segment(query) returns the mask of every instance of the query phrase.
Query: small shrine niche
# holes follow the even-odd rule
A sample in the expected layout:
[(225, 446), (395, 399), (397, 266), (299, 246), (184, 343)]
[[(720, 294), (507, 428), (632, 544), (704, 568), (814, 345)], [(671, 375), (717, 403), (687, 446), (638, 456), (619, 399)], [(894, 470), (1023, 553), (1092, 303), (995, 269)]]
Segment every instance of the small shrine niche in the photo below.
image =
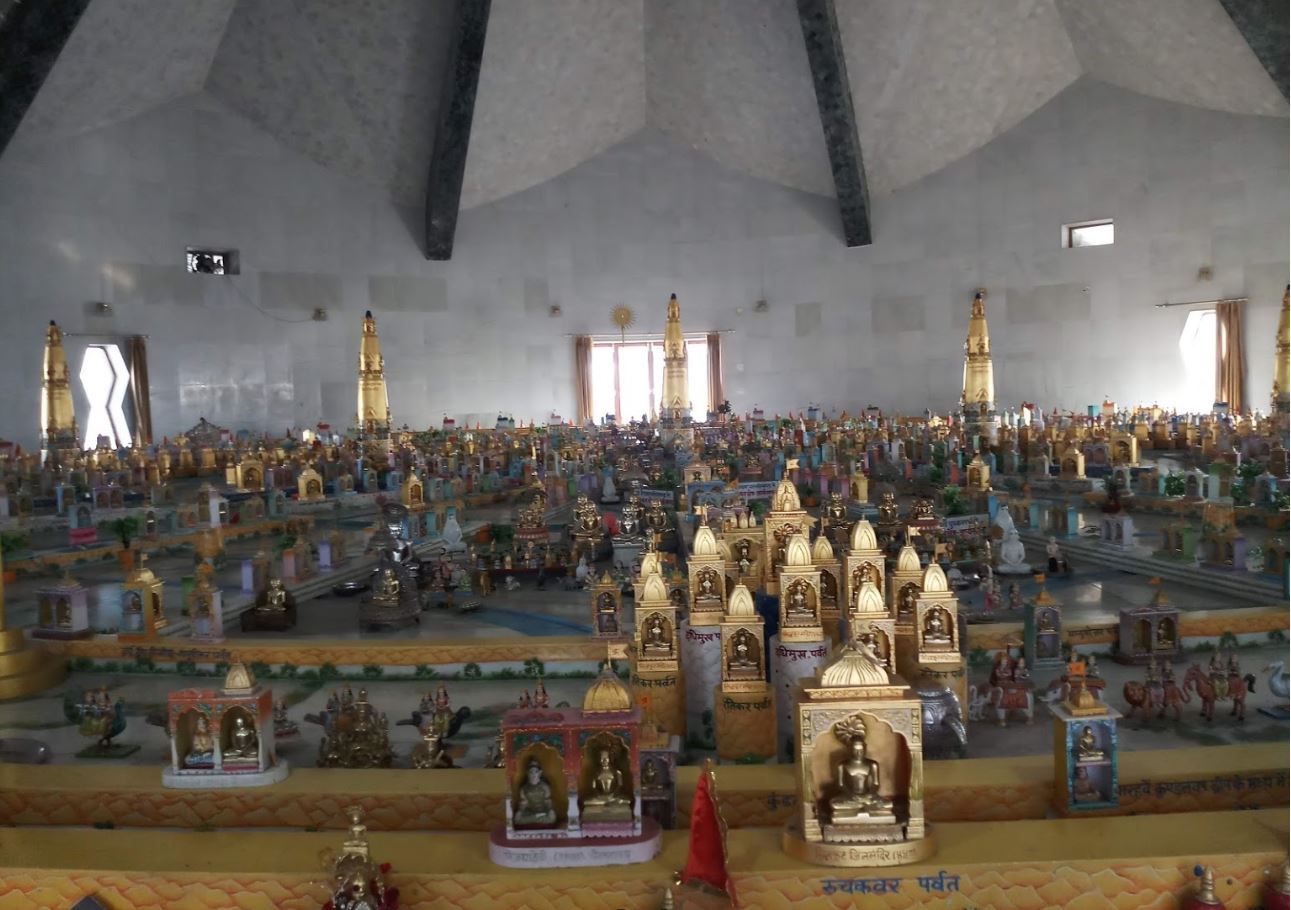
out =
[(912, 631), (915, 620), (916, 602), (922, 590), (924, 573), (917, 552), (907, 535), (907, 541), (899, 550), (895, 569), (887, 583), (888, 601), (889, 609), (900, 627)]
[[(591, 848), (602, 846), (623, 846), (627, 863), (648, 861), (659, 852), (661, 828), (656, 820), (642, 816), (641, 742), (641, 713), (609, 662), (585, 695), (581, 709), (514, 708), (504, 715), (501, 728), (508, 784), (504, 825), (494, 829), (490, 838), (490, 858), (506, 866), (554, 866), (604, 865), (606, 861)], [(654, 785), (657, 789), (660, 770), (656, 765)]]
[(608, 639), (618, 639), (625, 638), (627, 634), (622, 626), (622, 596), (620, 587), (606, 570), (591, 588), (593, 637)]
[(272, 691), (257, 683), (252, 673), (241, 663), (233, 663), (220, 690), (186, 689), (170, 693), (167, 702), (167, 723), (171, 747), (171, 764), (163, 774), (163, 785), (172, 788), (218, 788), (267, 785), (285, 779), (289, 770), (288, 763), (276, 753)]
[(1162, 586), (1159, 577), (1150, 582), (1155, 588), (1151, 601), (1147, 605), (1120, 609), (1118, 621), (1118, 632), (1114, 659), (1121, 663), (1140, 665), (1156, 662), (1175, 662), (1181, 657), (1180, 610), (1171, 603)]
[(1025, 606), (1023, 621), (1025, 655), (1033, 670), (1060, 667), (1063, 663), (1063, 629), (1062, 606), (1047, 592), (1044, 575), (1036, 575), (1040, 590), (1032, 601)]
[(118, 638), (124, 640), (149, 640), (155, 638), (168, 623), (164, 610), (164, 595), (163, 582), (145, 565), (147, 553), (140, 553), (139, 562), (122, 586), (122, 598)]
[(783, 844), (791, 856), (821, 865), (863, 867), (917, 862), (931, 855), (934, 848), (925, 820), (921, 714), (921, 701), (900, 677), (892, 675), (875, 653), (870, 640), (854, 640), (843, 646), (819, 676), (801, 685), (795, 710), (798, 741), (799, 811), (784, 833)]
[(37, 627), (32, 633), (33, 637), (49, 639), (71, 639), (87, 637), (93, 634), (89, 624), (88, 591), (68, 574), (55, 583), (43, 586), (37, 591)]
[(1117, 721), (1122, 715), (1098, 699), (1086, 686), (1087, 667), (1083, 661), (1074, 658), (1067, 666), (1069, 693), (1065, 700), (1049, 706), (1054, 718), (1053, 735), (1055, 788), (1054, 809), (1063, 816), (1116, 811), (1119, 802)]
[(825, 636), (822, 623), (820, 596), (820, 571), (812, 564), (811, 551), (803, 534), (794, 534), (789, 537), (784, 564), (779, 574), (780, 610), (780, 641), (788, 642), (821, 641)]
[(640, 668), (677, 669), (678, 663), (677, 612), (660, 575), (656, 571), (647, 576), (642, 586), (642, 593), (636, 604), (636, 645), (638, 664)]
[(222, 593), (213, 580), (214, 569), (207, 563), (203, 563), (197, 568), (196, 581), (191, 593), (190, 606), (190, 622), (193, 640), (205, 642), (218, 642), (224, 640), (222, 628)]
[(297, 494), (299, 502), (311, 502), (325, 500), (323, 479), (321, 475), (311, 467), (305, 467), (297, 476)]

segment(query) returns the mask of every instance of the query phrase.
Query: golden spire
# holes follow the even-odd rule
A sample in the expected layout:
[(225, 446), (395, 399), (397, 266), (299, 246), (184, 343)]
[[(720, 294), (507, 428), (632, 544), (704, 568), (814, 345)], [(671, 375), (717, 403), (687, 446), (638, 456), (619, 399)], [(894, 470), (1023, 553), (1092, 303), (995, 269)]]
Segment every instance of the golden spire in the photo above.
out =
[(990, 347), (990, 339), (984, 309), (986, 290), (979, 288), (973, 300), (969, 326), (965, 348), (965, 359), (961, 407), (969, 436), (982, 435), (994, 439), (995, 431), (995, 392)]
[(664, 341), (664, 374), (660, 416), (664, 421), (689, 418), (690, 406), (687, 373), (687, 348), (681, 328), (679, 302), (674, 293), (668, 302)]
[(43, 386), (41, 426), (44, 449), (78, 448), (78, 434), (70, 385), (70, 376), (62, 341), (62, 334), (55, 321), (50, 319), (45, 347), (43, 365)]
[(382, 438), (388, 435), (391, 421), (383, 358), (372, 311), (367, 310), (364, 317), (358, 364), (358, 383), (356, 427), (361, 435)]
[(1288, 361), (1291, 356), (1291, 326), (1289, 326), (1289, 308), (1291, 308), (1291, 285), (1289, 285), (1283, 296), (1276, 337), (1276, 354), (1274, 380), (1272, 394), (1272, 413), (1286, 415), (1291, 409), (1291, 366)]

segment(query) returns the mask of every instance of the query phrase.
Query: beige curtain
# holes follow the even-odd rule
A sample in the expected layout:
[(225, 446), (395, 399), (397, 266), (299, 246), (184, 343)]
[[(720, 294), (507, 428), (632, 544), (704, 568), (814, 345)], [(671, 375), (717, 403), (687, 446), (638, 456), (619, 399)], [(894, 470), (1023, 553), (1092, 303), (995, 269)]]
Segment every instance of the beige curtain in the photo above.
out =
[(709, 391), (710, 397), (709, 410), (715, 412), (725, 399), (723, 382), (721, 334), (715, 332), (707, 335)]
[(1221, 301), (1217, 305), (1216, 350), (1216, 401), (1227, 402), (1231, 413), (1242, 413), (1244, 409), (1244, 389), (1245, 363), (1242, 301)]
[(135, 416), (135, 436), (137, 444), (146, 445), (152, 443), (152, 427), (150, 403), (150, 390), (147, 363), (147, 343), (145, 337), (136, 335), (129, 338), (127, 344), (131, 399)]
[(577, 421), (580, 425), (594, 418), (592, 412), (593, 404), (592, 381), (592, 340), (590, 336), (576, 336), (575, 343), (576, 392)]

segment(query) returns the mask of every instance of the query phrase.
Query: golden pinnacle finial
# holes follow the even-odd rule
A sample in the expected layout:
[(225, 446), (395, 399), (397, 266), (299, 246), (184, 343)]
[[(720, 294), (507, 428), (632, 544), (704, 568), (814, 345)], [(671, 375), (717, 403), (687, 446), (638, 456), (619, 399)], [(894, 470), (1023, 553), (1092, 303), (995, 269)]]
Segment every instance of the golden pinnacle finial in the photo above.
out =
[(1207, 866), (1203, 870), (1197, 895), (1197, 900), (1204, 903), (1219, 904), (1215, 889), (1214, 871), (1212, 867)]

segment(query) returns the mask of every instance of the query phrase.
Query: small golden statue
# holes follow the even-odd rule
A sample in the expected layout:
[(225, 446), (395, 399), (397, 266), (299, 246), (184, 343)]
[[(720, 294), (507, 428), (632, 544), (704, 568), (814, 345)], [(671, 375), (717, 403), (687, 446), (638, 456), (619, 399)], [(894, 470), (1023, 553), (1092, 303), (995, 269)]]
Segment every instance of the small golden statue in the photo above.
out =
[(243, 760), (254, 761), (258, 759), (258, 739), (253, 725), (240, 713), (234, 717), (233, 726), (229, 734), (230, 740), (229, 745), (223, 752), (224, 761), (233, 760)]
[(612, 755), (608, 749), (603, 748), (598, 751), (598, 767), (590, 782), (590, 794), (584, 797), (582, 816), (587, 821), (609, 821), (630, 820), (632, 816), (631, 801), (623, 795), (624, 779), (622, 772), (613, 766)]
[(383, 570), (378, 582), (375, 596), (381, 599), (397, 601), (401, 590), (401, 584), (393, 568), (388, 567)]
[(555, 824), (557, 816), (552, 800), (552, 788), (547, 781), (540, 765), (536, 759), (530, 759), (526, 768), (526, 778), (519, 788), (519, 798), (513, 814), (514, 823), (518, 826), (550, 826)]
[(660, 789), (663, 785), (663, 781), (654, 758), (647, 758), (643, 764), (641, 775), (641, 781), (643, 790), (653, 790)]
[(379, 910), (386, 906), (387, 883), (379, 865), (372, 860), (367, 835), (367, 829), (362, 820), (362, 809), (352, 805), (345, 810), (350, 821), (349, 836), (342, 846), (340, 854), (329, 861), (329, 889), (331, 893), (331, 906), (337, 910)]
[(835, 734), (848, 745), (848, 756), (838, 765), (836, 781), (839, 792), (828, 800), (830, 821), (832, 825), (891, 824), (896, 822), (893, 801), (880, 795), (880, 769), (877, 762), (867, 757), (864, 725), (858, 722), (843, 722), (835, 726)]
[(1091, 726), (1086, 724), (1076, 742), (1076, 758), (1078, 762), (1089, 762), (1102, 761), (1105, 757), (1105, 752), (1098, 748), (1098, 740)]

